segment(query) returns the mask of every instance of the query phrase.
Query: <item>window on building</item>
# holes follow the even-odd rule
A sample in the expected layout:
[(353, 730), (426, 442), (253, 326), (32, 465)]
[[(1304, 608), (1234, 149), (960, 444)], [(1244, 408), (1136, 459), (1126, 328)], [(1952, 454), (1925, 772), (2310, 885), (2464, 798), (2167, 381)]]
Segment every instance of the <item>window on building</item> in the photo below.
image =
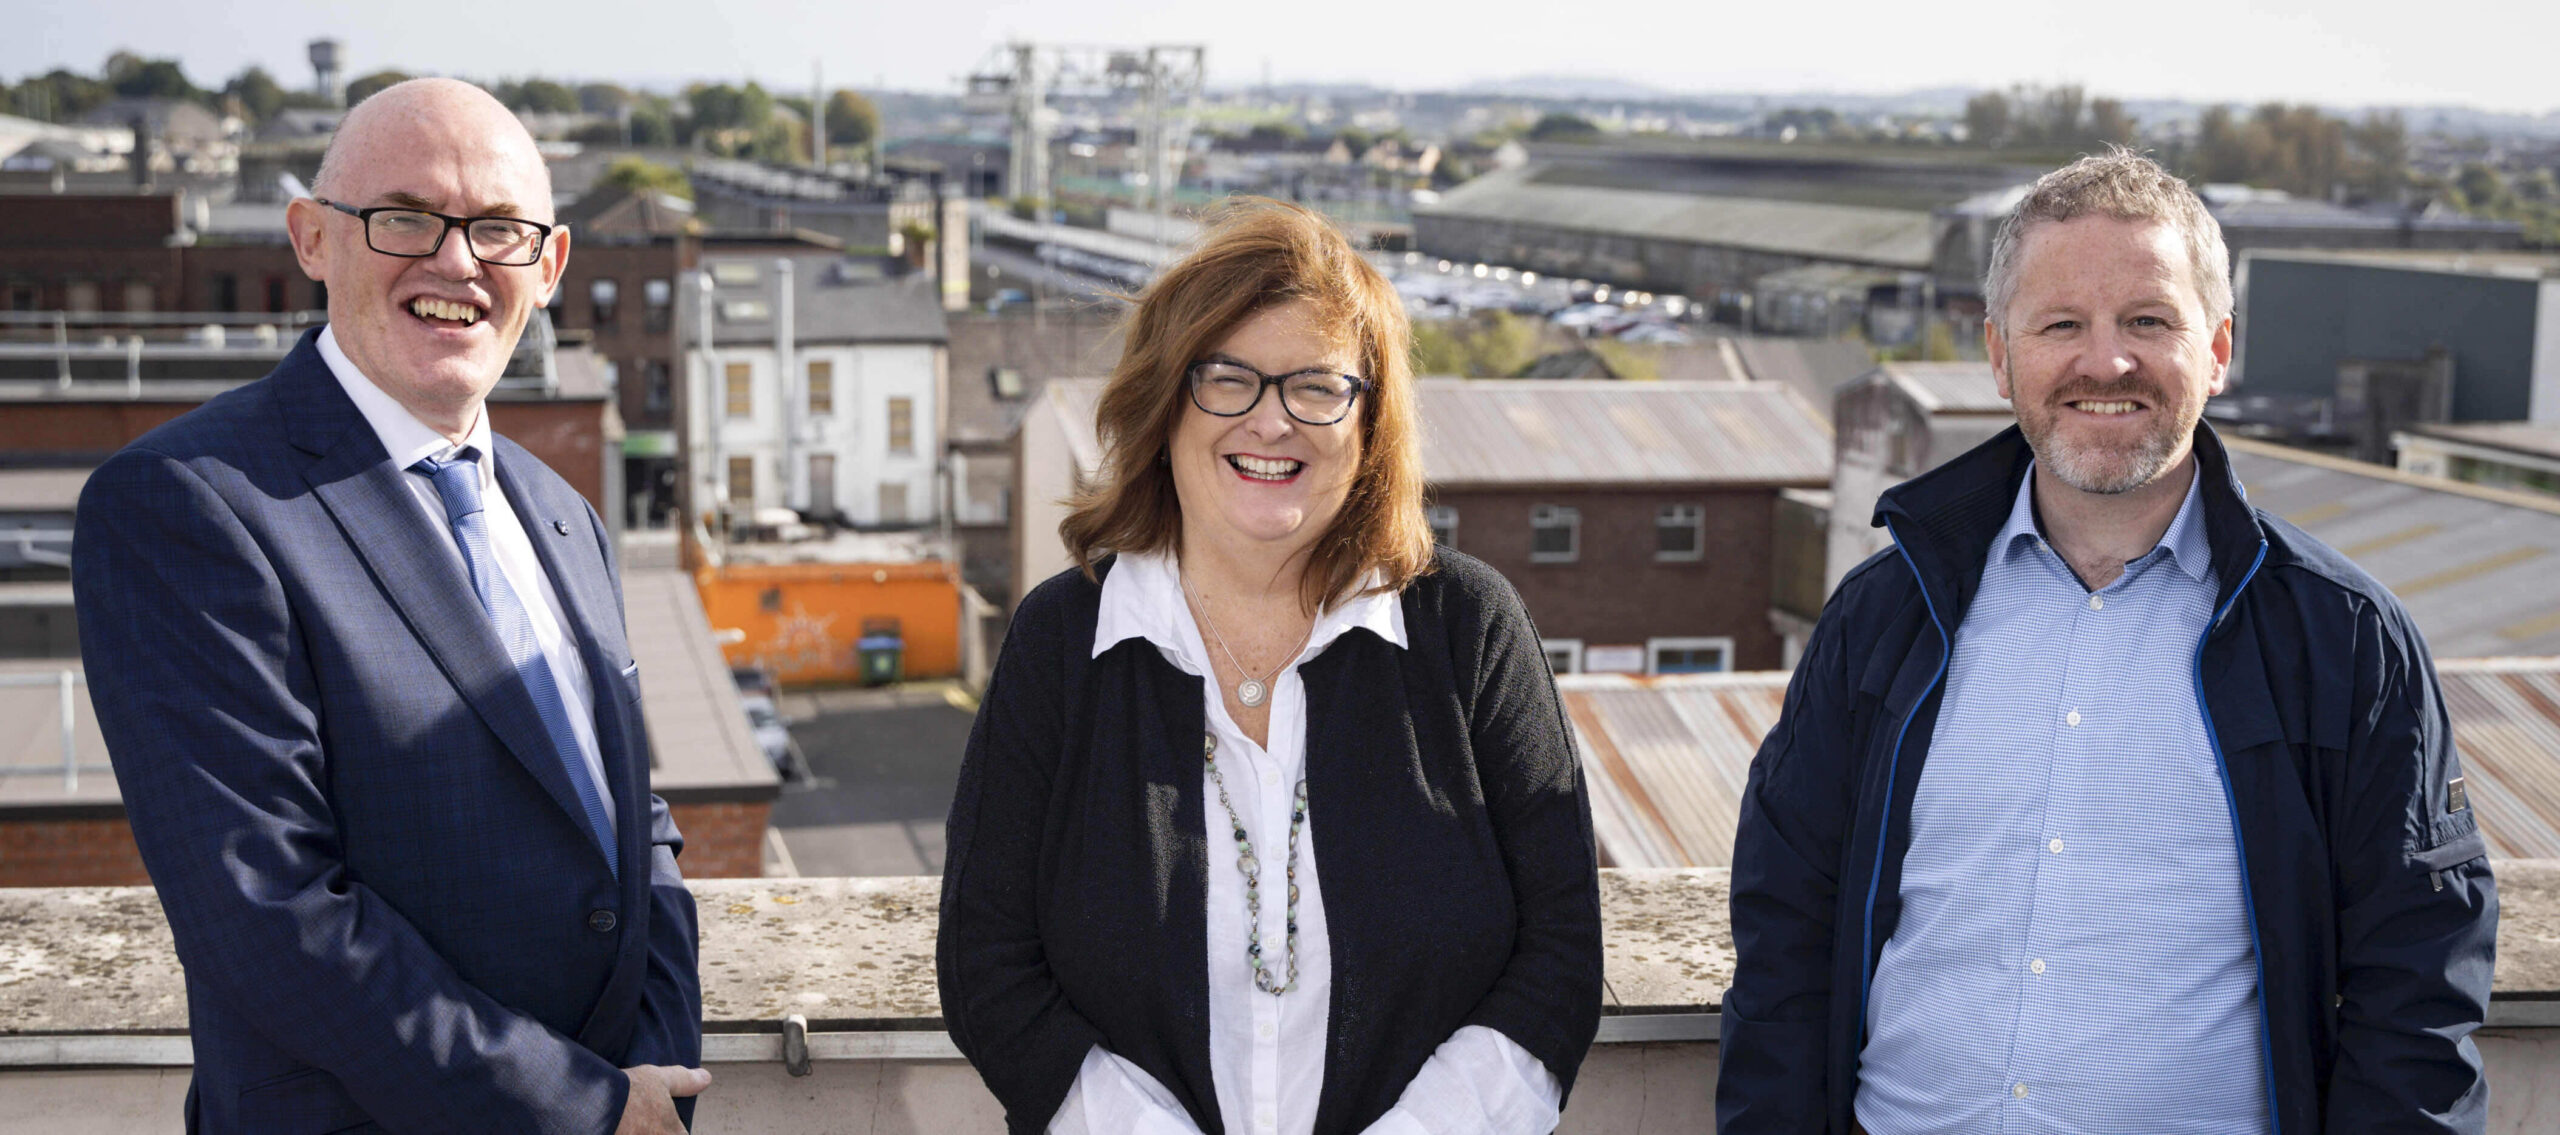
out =
[(230, 273), (221, 273), (213, 276), (213, 310), (226, 313), (238, 312), (240, 303), (238, 276)]
[(768, 321), (772, 318), (770, 305), (762, 299), (723, 300), (718, 306), (719, 317), (723, 322), (742, 323), (755, 323)]
[(1531, 520), (1532, 530), (1531, 559), (1533, 563), (1575, 561), (1578, 556), (1579, 509), (1571, 506), (1539, 505), (1533, 508)]
[(670, 329), (672, 321), (672, 281), (665, 279), (650, 279), (644, 281), (644, 328), (648, 334), (662, 334)]
[(73, 314), (95, 313), (99, 308), (99, 286), (93, 281), (72, 281), (65, 285), (64, 311)]
[(910, 454), (914, 453), (914, 402), (912, 398), (902, 397), (891, 397), (887, 403), (888, 431), (888, 448), (891, 453)]
[(833, 368), (831, 360), (810, 360), (807, 365), (807, 414), (811, 416), (833, 415), (833, 393), (832, 386)]
[(1459, 517), (1457, 507), (1447, 505), (1433, 505), (1426, 508), (1426, 517), (1436, 543), (1454, 549)]
[(18, 312), (37, 310), (37, 290), (33, 285), (13, 284), (7, 288), (7, 310)]
[(1022, 398), (1026, 392), (1027, 386), (1024, 374), (1019, 368), (991, 366), (988, 373), (991, 391), (995, 398), (1003, 400), (1013, 400)]
[(130, 313), (150, 313), (156, 310), (156, 296), (154, 287), (148, 281), (127, 281), (124, 288), (123, 301), (123, 311)]
[(1542, 647), (1552, 673), (1559, 675), (1579, 673), (1582, 668), (1583, 642), (1579, 639), (1543, 639)]
[(590, 326), (599, 330), (610, 329), (615, 326), (618, 314), (618, 281), (611, 278), (598, 278), (590, 281), (591, 317)]
[(728, 486), (727, 499), (734, 505), (741, 507), (752, 507), (754, 500), (755, 462), (751, 456), (741, 456), (728, 458)]
[(725, 367), (726, 416), (733, 419), (751, 418), (753, 414), (753, 398), (752, 365), (742, 362), (730, 362)]
[(719, 286), (753, 286), (761, 279), (757, 263), (753, 261), (716, 261), (710, 268), (715, 284)]
[(672, 382), (671, 369), (665, 360), (650, 360), (645, 363), (644, 407), (650, 414), (670, 412), (672, 405)]
[(267, 276), (265, 282), (266, 304), (265, 310), (269, 313), (283, 313), (289, 310), (287, 295), (287, 284), (285, 278), (280, 275)]
[(1732, 639), (1728, 637), (1673, 638), (1652, 638), (1648, 643), (1649, 674), (1714, 673), (1731, 670)]
[(1696, 562), (1703, 558), (1703, 538), (1704, 510), (1701, 504), (1675, 504), (1661, 506), (1657, 512), (1657, 536), (1656, 561)]
[(909, 518), (909, 498), (908, 485), (903, 482), (884, 482), (878, 485), (879, 524), (898, 524), (907, 522)]

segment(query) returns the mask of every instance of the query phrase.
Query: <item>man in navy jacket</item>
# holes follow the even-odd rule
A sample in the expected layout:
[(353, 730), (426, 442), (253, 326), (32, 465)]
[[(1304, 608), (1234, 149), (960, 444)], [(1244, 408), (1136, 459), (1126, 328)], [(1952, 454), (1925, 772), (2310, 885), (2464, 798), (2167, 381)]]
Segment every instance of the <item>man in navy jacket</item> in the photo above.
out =
[(679, 1100), (702, 1090), (695, 908), (674, 864), (682, 840), (648, 784), (649, 760), (612, 549), (594, 511), (548, 467), (489, 430), (483, 405), (532, 314), (558, 282), (567, 252), (540, 154), (513, 116), (477, 87), (422, 79), (374, 95), (346, 116), (308, 198), (291, 203), (287, 219), (301, 265), (329, 287), (329, 327), (306, 336), (273, 373), (143, 436), (92, 475), (78, 509), (74, 571), (86, 668), (127, 811), (184, 963), (195, 1068), (185, 1113), (190, 1131), (678, 1132)]
[(1737, 974), (1723, 1004), (1718, 1119), (1721, 1132), (2154, 1131), (2479, 1132), (2488, 1094), (2472, 1039), (2490, 994), (2497, 898), (2425, 644), (2397, 601), (2344, 557), (2250, 505), (2200, 407), (2223, 389), (2231, 345), (2230, 288), (2220, 231), (2191, 191), (2146, 159), (2119, 150), (2055, 171), (2032, 188), (2000, 232), (1988, 278), (1985, 344), (2021, 426), (1884, 495), (1875, 515), (1896, 545), (1850, 572), (1828, 604), (1749, 776), (1731, 876)]

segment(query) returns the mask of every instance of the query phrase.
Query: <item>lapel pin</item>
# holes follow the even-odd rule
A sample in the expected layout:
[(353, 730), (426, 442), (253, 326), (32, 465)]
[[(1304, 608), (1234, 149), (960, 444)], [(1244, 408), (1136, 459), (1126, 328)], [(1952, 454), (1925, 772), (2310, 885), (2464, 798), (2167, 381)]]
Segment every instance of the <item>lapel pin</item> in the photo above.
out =
[(564, 520), (554, 520), (553, 527), (556, 533), (560, 535), (565, 536), (569, 534), (570, 530), (568, 523)]

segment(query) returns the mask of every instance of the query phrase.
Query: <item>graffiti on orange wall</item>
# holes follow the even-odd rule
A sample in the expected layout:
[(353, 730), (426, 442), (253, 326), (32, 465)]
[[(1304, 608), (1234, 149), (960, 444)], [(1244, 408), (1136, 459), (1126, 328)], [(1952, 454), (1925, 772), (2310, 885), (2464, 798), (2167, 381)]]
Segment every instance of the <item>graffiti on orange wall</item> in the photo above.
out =
[(735, 564), (698, 573), (695, 580), (714, 631), (735, 631), (722, 648), (731, 666), (763, 666), (786, 684), (825, 684), (856, 681), (860, 676), (859, 642), (892, 627), (902, 649), (902, 673), (909, 678), (951, 677), (960, 674), (961, 588), (954, 565), (938, 562), (900, 564), (834, 563), (771, 565)]

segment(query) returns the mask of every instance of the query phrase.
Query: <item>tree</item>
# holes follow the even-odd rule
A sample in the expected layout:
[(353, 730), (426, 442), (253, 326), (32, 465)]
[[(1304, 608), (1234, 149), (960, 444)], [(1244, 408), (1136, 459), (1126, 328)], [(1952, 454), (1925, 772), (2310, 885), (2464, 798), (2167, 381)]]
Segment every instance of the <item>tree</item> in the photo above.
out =
[(27, 80), (17, 90), (19, 112), (25, 116), (52, 122), (70, 121), (115, 98), (114, 90), (106, 82), (58, 68), (44, 75)]
[(848, 89), (838, 89), (829, 96), (825, 110), (825, 125), (828, 143), (835, 146), (864, 147), (871, 146), (880, 135), (880, 114), (873, 102), (858, 92)]
[(1600, 131), (1596, 125), (1581, 116), (1565, 112), (1548, 112), (1540, 117), (1529, 130), (1527, 136), (1532, 141), (1578, 141), (1591, 139), (1599, 135)]
[(2011, 128), (2012, 112), (2008, 98), (1999, 91), (1987, 91), (1969, 98), (1965, 110), (1965, 122), (1968, 141), (1977, 146), (1997, 147), (2008, 141)]
[(569, 114), (577, 113), (582, 109), (577, 94), (565, 85), (553, 81), (535, 78), (526, 80), (515, 88), (513, 100), (504, 100), (511, 109), (538, 113)]
[(109, 84), (117, 96), (126, 98), (171, 99), (204, 102), (209, 101), (206, 92), (195, 86), (185, 75), (178, 61), (169, 59), (142, 60), (120, 51), (111, 58)]
[(2480, 161), (2472, 161), (2464, 164), (2454, 178), (2453, 187), (2459, 198), (2460, 205), (2466, 212), (2496, 213), (2511, 210), (2515, 203), (2504, 178), (2496, 168)]
[(350, 108), (382, 90), (412, 78), (409, 74), (395, 70), (382, 70), (351, 80), (346, 87), (346, 103)]
[(2089, 108), (2088, 140), (2098, 146), (2115, 145), (2132, 146), (2138, 139), (2138, 121), (2128, 112), (2122, 100), (2110, 98), (2099, 98), (2090, 101)]
[(631, 109), (627, 122), (627, 140), (632, 146), (653, 147), (675, 146), (679, 141), (673, 119), (663, 108), (653, 105), (642, 105)]
[(771, 97), (759, 84), (750, 81), (743, 88), (720, 84), (698, 85), (687, 90), (686, 95), (692, 109), (692, 119), (696, 130), (718, 132), (736, 130), (752, 131), (764, 125), (769, 118), (774, 104)]
[(666, 193), (691, 200), (694, 194), (688, 177), (682, 170), (634, 156), (626, 156), (615, 160), (599, 179), (601, 184), (617, 187), (635, 193)]
[(2368, 112), (2360, 123), (2346, 129), (2346, 141), (2352, 156), (2348, 168), (2350, 189), (2366, 200), (2396, 200), (2409, 183), (2410, 150), (2405, 121), (2397, 111)]
[(252, 122), (265, 122), (286, 106), (288, 92), (261, 67), (252, 65), (230, 80), (223, 89), (224, 95), (237, 102), (241, 114)]
[(617, 115), (636, 101), (631, 91), (616, 84), (608, 83), (589, 83), (577, 87), (575, 94), (579, 109), (591, 114), (606, 115)]

